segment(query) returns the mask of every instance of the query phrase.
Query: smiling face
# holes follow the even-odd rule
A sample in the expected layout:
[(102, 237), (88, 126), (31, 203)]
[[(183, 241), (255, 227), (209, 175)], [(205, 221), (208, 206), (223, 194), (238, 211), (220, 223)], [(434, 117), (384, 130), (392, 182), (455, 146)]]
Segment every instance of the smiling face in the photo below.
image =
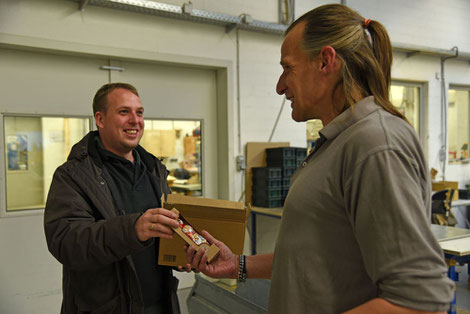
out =
[(101, 140), (105, 148), (119, 156), (127, 159), (133, 162), (132, 150), (137, 147), (144, 131), (144, 121), (143, 114), (144, 110), (139, 97), (128, 90), (121, 88), (117, 88), (110, 92), (107, 97), (107, 104), (104, 112), (100, 111), (95, 113), (95, 122), (98, 127)]
[(324, 125), (330, 114), (332, 106), (331, 101), (333, 89), (331, 85), (331, 81), (328, 77), (328, 72), (322, 59), (321, 52), (317, 57), (313, 58), (304, 51), (301, 46), (305, 23), (301, 22), (292, 29), (287, 35), (281, 47), (281, 65), (283, 68), (283, 72), (280, 77), (276, 89), (277, 93), (281, 95), (285, 94), (286, 98), (291, 101), (292, 117), (295, 121), (300, 122), (312, 119), (321, 119)]

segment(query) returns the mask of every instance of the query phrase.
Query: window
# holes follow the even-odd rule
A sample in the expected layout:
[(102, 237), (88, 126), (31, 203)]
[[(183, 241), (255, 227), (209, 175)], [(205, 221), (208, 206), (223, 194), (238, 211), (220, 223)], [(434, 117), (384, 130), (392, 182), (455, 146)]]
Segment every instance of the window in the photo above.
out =
[(449, 92), (448, 127), (448, 145), (449, 149), (448, 153), (449, 157), (449, 162), (454, 162), (469, 161), (469, 150), (470, 128), (469, 124), (470, 116), (470, 87), (465, 88), (463, 87), (454, 87), (450, 86)]
[(56, 117), (4, 116), (4, 133), (6, 181), (6, 211), (13, 211), (44, 208), (53, 174), (56, 168), (65, 161), (73, 145), (90, 131), (90, 118)]
[(421, 135), (420, 129), (421, 120), (420, 122), (421, 92), (421, 86), (417, 84), (401, 82), (392, 82), (390, 93), (390, 100), (395, 107), (405, 116), (416, 131), (418, 135)]
[(170, 172), (168, 177), (168, 181), (173, 193), (178, 193), (187, 195), (198, 196), (202, 195), (202, 166), (201, 145), (202, 141), (201, 130), (201, 121), (197, 120), (167, 120), (145, 119), (145, 131), (140, 143), (145, 149), (157, 157), (160, 158)]
[[(421, 136), (421, 112), (422, 94), (421, 96), (422, 85), (417, 83), (402, 82), (396, 81), (392, 83), (390, 91), (390, 100), (395, 107), (405, 116), (414, 128), (419, 136)], [(309, 150), (314, 146), (314, 143), (319, 137), (318, 131), (322, 129), (322, 124), (320, 120), (311, 120), (307, 122), (307, 146)]]
[(307, 128), (307, 148), (308, 154), (314, 146), (315, 145), (315, 141), (320, 137), (319, 132), (323, 127), (322, 121), (318, 119), (314, 119), (312, 120), (308, 120), (306, 124)]

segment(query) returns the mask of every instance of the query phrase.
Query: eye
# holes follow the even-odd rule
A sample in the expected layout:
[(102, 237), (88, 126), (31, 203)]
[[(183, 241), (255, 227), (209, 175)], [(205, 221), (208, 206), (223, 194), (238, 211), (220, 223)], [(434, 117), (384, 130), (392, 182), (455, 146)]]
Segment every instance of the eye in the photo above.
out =
[(143, 116), (144, 112), (140, 110), (138, 111), (137, 112), (138, 117), (139, 116)]

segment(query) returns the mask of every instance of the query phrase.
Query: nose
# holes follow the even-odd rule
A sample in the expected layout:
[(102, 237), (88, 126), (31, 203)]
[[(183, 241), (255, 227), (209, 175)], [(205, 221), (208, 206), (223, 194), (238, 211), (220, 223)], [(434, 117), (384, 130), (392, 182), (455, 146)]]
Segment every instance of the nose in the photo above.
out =
[(280, 95), (281, 95), (285, 94), (286, 88), (287, 88), (285, 82), (284, 73), (282, 73), (279, 78), (278, 81), (276, 88), (276, 92)]
[(129, 115), (129, 123), (134, 124), (138, 121), (138, 116), (136, 112), (131, 112)]

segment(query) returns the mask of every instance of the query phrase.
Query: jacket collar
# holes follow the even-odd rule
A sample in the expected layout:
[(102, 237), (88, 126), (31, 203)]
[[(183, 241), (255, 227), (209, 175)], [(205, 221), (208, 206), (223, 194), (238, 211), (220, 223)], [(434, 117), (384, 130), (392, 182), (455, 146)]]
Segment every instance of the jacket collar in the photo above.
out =
[[(100, 136), (98, 131), (91, 131), (80, 141), (72, 147), (71, 153), (69, 155), (68, 160), (76, 159), (79, 160), (85, 159), (88, 156), (92, 158), (94, 162), (99, 168), (103, 168), (103, 163), (98, 152), (95, 138)], [(157, 169), (156, 165), (157, 161), (157, 158), (151, 154), (147, 152), (144, 148), (139, 145), (136, 149), (142, 161), (150, 172), (154, 172), (155, 169), (158, 176), (166, 177), (165, 176), (162, 169)]]

